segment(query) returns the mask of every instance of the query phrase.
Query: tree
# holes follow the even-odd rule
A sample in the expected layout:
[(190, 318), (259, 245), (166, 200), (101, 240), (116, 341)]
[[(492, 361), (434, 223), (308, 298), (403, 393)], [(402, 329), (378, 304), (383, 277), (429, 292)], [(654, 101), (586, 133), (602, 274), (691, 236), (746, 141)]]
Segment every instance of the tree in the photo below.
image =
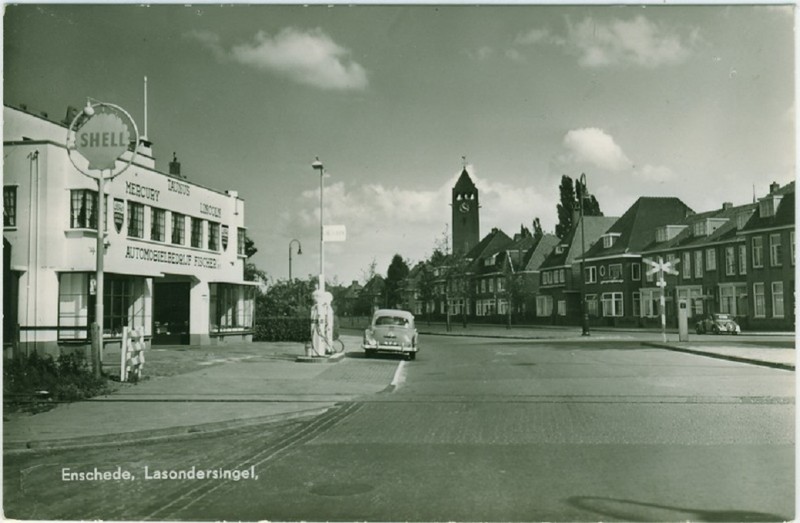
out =
[(395, 254), (387, 270), (386, 287), (388, 305), (391, 307), (397, 307), (402, 301), (402, 283), (409, 274), (410, 270), (400, 254)]
[(533, 238), (535, 243), (538, 244), (538, 242), (542, 237), (544, 233), (543, 232), (539, 217), (536, 217), (534, 220), (532, 225), (533, 229)]
[(429, 325), (430, 323), (430, 315), (428, 309), (429, 303), (434, 299), (435, 293), (434, 285), (436, 278), (431, 261), (423, 264), (423, 265), (418, 274), (417, 285), (417, 289), (419, 293), (419, 297), (423, 305), (423, 312), (426, 316)]
[(377, 273), (376, 271), (377, 267), (377, 263), (374, 257), (366, 269), (362, 269), (361, 275), (363, 284), (366, 285), (372, 280)]
[(576, 207), (576, 201), (575, 190), (572, 178), (564, 175), (561, 180), (559, 188), (560, 196), (560, 203), (557, 204), (557, 210), (558, 222), (555, 229), (555, 233), (558, 238), (562, 239), (566, 237), (572, 229), (573, 225), (573, 214)]
[(580, 182), (580, 178), (575, 180), (576, 204), (576, 209), (580, 209), (580, 201), (583, 194), (587, 194), (587, 195), (583, 202), (583, 216), (604, 216), (600, 209), (599, 203), (596, 199), (594, 195), (590, 194)]
[[(265, 283), (268, 281), (268, 275), (262, 270), (258, 269), (256, 265), (249, 261), (245, 261), (243, 272), (243, 279), (246, 281), (251, 281)], [(245, 255), (247, 260), (259, 251), (252, 240), (245, 234), (244, 240), (245, 250)]]

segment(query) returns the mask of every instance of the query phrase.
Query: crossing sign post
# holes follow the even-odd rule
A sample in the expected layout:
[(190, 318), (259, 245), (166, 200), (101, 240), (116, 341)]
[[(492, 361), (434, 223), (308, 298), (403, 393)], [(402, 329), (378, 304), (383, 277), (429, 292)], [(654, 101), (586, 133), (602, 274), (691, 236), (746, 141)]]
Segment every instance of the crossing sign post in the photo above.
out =
[(660, 300), (662, 335), (663, 341), (666, 342), (665, 300), (666, 288), (666, 281), (664, 278), (665, 273), (670, 274), (677, 275), (678, 271), (674, 267), (680, 260), (665, 261), (659, 256), (657, 261), (645, 258), (642, 260), (651, 266), (646, 274), (650, 275), (658, 273), (658, 280), (655, 284), (661, 288)]

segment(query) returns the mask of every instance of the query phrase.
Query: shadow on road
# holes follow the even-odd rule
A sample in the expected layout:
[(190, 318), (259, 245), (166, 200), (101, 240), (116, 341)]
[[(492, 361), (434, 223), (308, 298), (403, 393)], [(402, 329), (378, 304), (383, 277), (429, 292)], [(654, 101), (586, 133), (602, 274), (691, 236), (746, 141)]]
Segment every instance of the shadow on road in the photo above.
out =
[(794, 518), (775, 514), (742, 510), (707, 510), (694, 508), (673, 506), (629, 500), (588, 496), (574, 496), (566, 499), (570, 505), (577, 508), (617, 520), (640, 521), (679, 521), (684, 520), (708, 522), (747, 522), (788, 521)]

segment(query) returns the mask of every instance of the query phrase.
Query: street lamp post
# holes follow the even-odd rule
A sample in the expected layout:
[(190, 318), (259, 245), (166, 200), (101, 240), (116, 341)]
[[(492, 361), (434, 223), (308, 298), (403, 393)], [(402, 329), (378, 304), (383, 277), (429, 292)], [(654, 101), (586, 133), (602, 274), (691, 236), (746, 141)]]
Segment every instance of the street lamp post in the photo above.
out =
[(324, 237), (323, 214), (324, 190), (323, 182), (324, 174), (324, 166), (317, 156), (316, 159), (312, 164), (312, 168), (319, 171), (320, 177), (320, 256), (319, 279), (319, 289), (322, 293), (325, 291), (324, 270)]
[(292, 244), (296, 242), (298, 246), (297, 249), (297, 254), (302, 255), (301, 245), (300, 241), (296, 239), (292, 239), (289, 244), (289, 280), (290, 284), (293, 281), (292, 276)]
[(582, 172), (579, 180), (580, 186), (580, 195), (579, 202), (581, 226), (581, 242), (582, 246), (581, 265), (581, 298), (582, 320), (582, 336), (590, 336), (588, 311), (586, 302), (585, 283), (585, 254), (586, 250), (585, 245), (584, 202), (586, 195), (586, 174)]

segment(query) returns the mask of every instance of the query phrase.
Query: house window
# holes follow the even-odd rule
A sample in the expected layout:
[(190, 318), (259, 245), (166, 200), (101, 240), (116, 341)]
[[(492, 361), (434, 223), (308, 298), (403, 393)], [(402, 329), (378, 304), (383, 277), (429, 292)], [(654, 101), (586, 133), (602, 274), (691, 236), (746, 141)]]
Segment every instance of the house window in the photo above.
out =
[(171, 216), (172, 225), (171, 242), (173, 244), (179, 245), (183, 245), (185, 241), (185, 215), (179, 213), (173, 212)]
[(783, 282), (779, 281), (777, 282), (772, 282), (771, 285), (772, 313), (773, 318), (783, 318), (784, 316)]
[(486, 281), (487, 280), (483, 279), (481, 281), (481, 293), (485, 293), (486, 291)]
[(682, 276), (684, 280), (691, 278), (691, 252), (683, 252), (682, 255)]
[(763, 238), (760, 236), (754, 236), (752, 239), (752, 264), (753, 268), (759, 268), (763, 267)]
[(88, 273), (63, 273), (59, 275), (58, 339), (88, 339), (89, 335), (88, 326), (89, 305), (88, 301), (89, 293)]
[(725, 285), (720, 285), (720, 312), (737, 316), (746, 314), (746, 284), (729, 284)]
[(553, 311), (553, 300), (551, 296), (543, 295), (538, 295), (536, 298), (536, 308), (537, 316), (542, 317), (551, 316)]
[(635, 318), (641, 316), (641, 308), (640, 293), (635, 291), (632, 295), (632, 313)]
[(232, 284), (210, 283), (209, 288), (210, 293), (209, 320), (211, 332), (238, 331), (252, 329), (253, 325), (255, 291), (253, 287)]
[(603, 242), (603, 247), (608, 248), (612, 247), (616, 241), (620, 236), (620, 233), (608, 233), (602, 236)]
[(488, 290), (490, 293), (494, 292), (494, 279), (492, 278), (491, 277), (488, 281)]
[(622, 280), (622, 264), (609, 264), (609, 280)]
[(795, 263), (795, 231), (791, 229), (790, 234), (790, 238), (791, 260), (791, 264), (794, 265)]
[(97, 192), (89, 190), (71, 190), (70, 228), (97, 229), (97, 211), (96, 207), (97, 201)]
[(743, 275), (747, 273), (747, 260), (746, 245), (739, 245), (739, 275)]
[(220, 223), (209, 222), (208, 249), (214, 251), (219, 251), (220, 228)]
[(146, 292), (145, 278), (135, 278), (119, 276), (106, 276), (104, 283), (104, 334), (114, 337), (121, 336), (123, 327), (144, 327), (144, 333), (149, 334), (151, 318), (145, 314), (151, 309), (144, 303), (150, 299)]
[(714, 248), (706, 249), (706, 271), (715, 271), (717, 267), (716, 266), (716, 251)]
[(561, 316), (566, 316), (566, 301), (564, 300), (559, 300), (557, 303), (558, 311), (558, 315)]
[(678, 297), (678, 301), (685, 300), (690, 309), (692, 316), (699, 316), (703, 314), (703, 308), (702, 287), (697, 286), (695, 287), (690, 287), (678, 288), (677, 293)]
[(694, 251), (694, 278), (701, 278), (703, 275), (703, 251)]
[(608, 317), (621, 317), (623, 314), (623, 301), (621, 292), (613, 292), (611, 293), (603, 293), (602, 298), (603, 316)]
[(640, 298), (641, 302), (641, 317), (656, 317), (659, 313), (660, 289), (642, 289)]
[(559, 283), (565, 283), (565, 269), (561, 269), (560, 271), (559, 269)]
[(599, 268), (599, 274), (601, 278), (604, 278), (605, 276), (606, 271), (605, 269), (605, 265), (601, 265)]
[(637, 262), (633, 262), (631, 265), (631, 279), (634, 281), (640, 281), (641, 279), (641, 264)]
[(597, 271), (595, 265), (590, 267), (585, 267), (584, 272), (585, 283), (596, 283), (597, 279)]
[(753, 291), (754, 317), (762, 318), (766, 316), (765, 302), (764, 289), (764, 283), (753, 283)]
[(190, 223), (190, 243), (191, 247), (198, 248), (202, 247), (203, 220), (192, 217)]
[(781, 243), (781, 236), (779, 232), (774, 234), (770, 234), (769, 238), (770, 248), (770, 265), (774, 267), (778, 267), (782, 265), (781, 256), (782, 252)]
[(655, 278), (655, 273), (650, 270), (652, 268), (649, 264), (647, 266), (647, 270), (645, 276), (645, 281), (648, 282), (653, 282)]
[(237, 228), (237, 255), (246, 255), (245, 248), (245, 239), (246, 235), (245, 233), (245, 229), (241, 228)]
[(596, 317), (598, 316), (598, 303), (596, 294), (591, 294), (585, 296), (586, 304), (586, 311), (588, 315)]
[(732, 245), (725, 248), (725, 271), (726, 275), (730, 276), (735, 275), (736, 270), (735, 249)]
[(128, 227), (127, 232), (129, 237), (144, 238), (144, 208), (143, 204), (135, 202), (128, 202)]
[(16, 216), (17, 216), (17, 186), (4, 186), (4, 204), (3, 208), (4, 216), (4, 227), (15, 227), (17, 224)]
[(505, 278), (498, 278), (497, 283), (497, 288), (498, 292), (502, 292), (505, 290), (504, 279)]
[(150, 236), (151, 240), (161, 242), (165, 241), (165, 237), (166, 223), (165, 219), (166, 213), (163, 209), (151, 208), (151, 229)]

